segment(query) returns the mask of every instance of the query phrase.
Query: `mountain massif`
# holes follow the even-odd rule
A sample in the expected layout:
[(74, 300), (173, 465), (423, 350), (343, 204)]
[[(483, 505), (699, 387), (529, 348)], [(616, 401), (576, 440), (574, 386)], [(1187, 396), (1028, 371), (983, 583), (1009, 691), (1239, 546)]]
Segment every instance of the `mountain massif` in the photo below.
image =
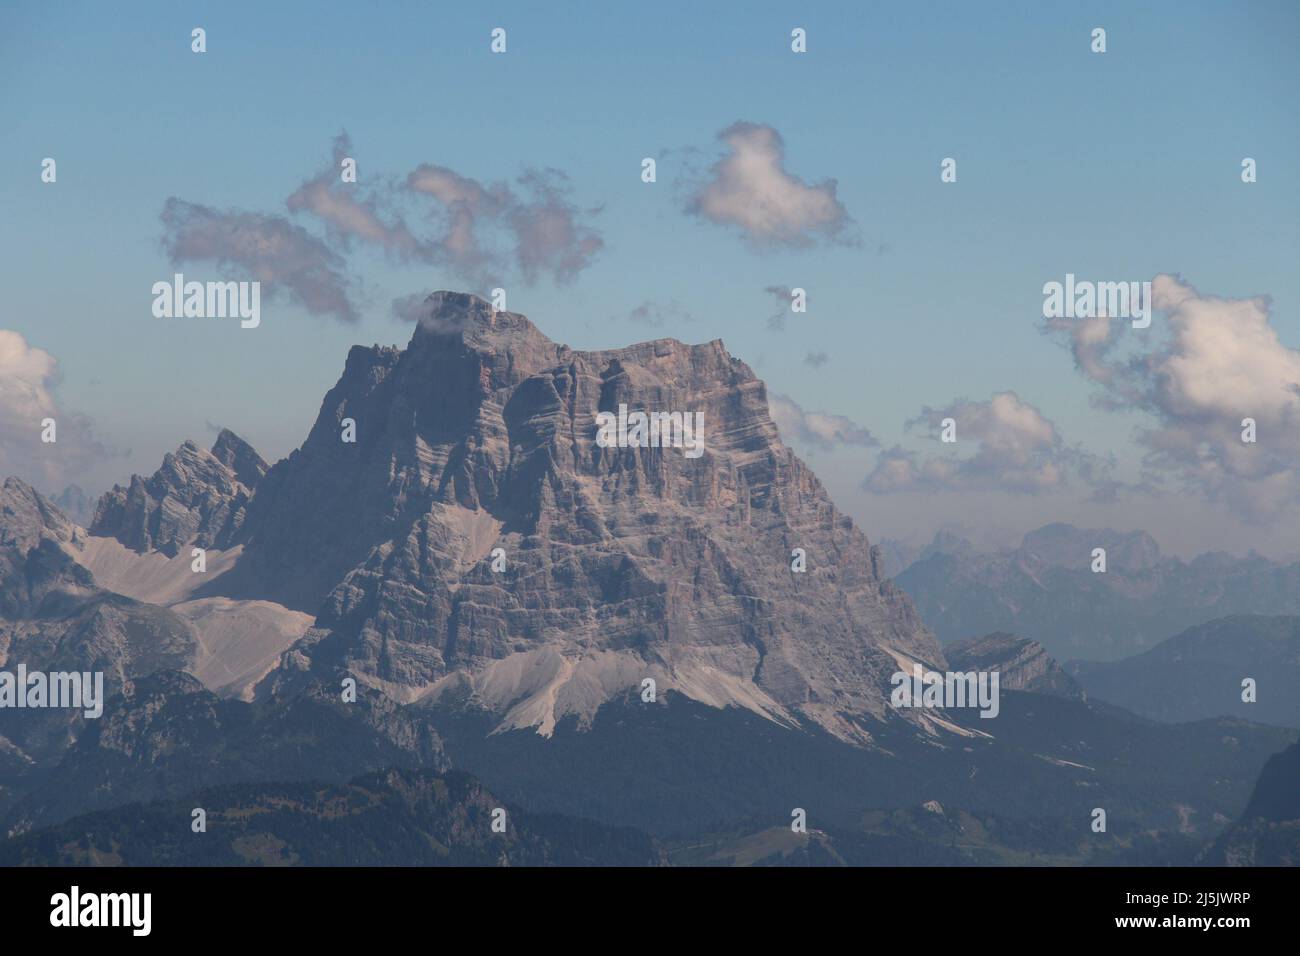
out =
[[(901, 659), (943, 664), (942, 652), (906, 597), (881, 574), (878, 554), (849, 518), (836, 510), (816, 476), (782, 443), (770, 416), (763, 383), (717, 341), (692, 347), (668, 339), (606, 352), (579, 352), (549, 341), (528, 320), (468, 295), (435, 293), (406, 350), (355, 347), (302, 447), (266, 472), (235, 539), (245, 546), (237, 565), (212, 582), (212, 591), (268, 600), (315, 615), (315, 626), (295, 648), (290, 664), (312, 672), (346, 672), (402, 701), (473, 700), (501, 713), (503, 727), (551, 727), (568, 713), (587, 721), (614, 693), (647, 680), (715, 706), (737, 705), (788, 723), (814, 723), (846, 738), (869, 738), (863, 719), (886, 717), (883, 687)], [(621, 409), (702, 415), (704, 452), (694, 459), (671, 447), (600, 447), (596, 415)], [(791, 570), (795, 548), (806, 556), (806, 571)], [(343, 441), (346, 420), (355, 424), (355, 442)]]
[[(1181, 573), (1142, 538), (1105, 540), (1120, 585), (1076, 582), (1076, 552), (1096, 534), (1045, 528), (995, 572), (938, 549), (908, 567), (920, 607), (884, 573), (885, 555), (832, 503), (814, 473), (780, 440), (762, 381), (717, 341), (694, 346), (667, 339), (598, 352), (555, 344), (525, 318), (462, 293), (431, 295), (406, 348), (354, 346), (302, 446), (272, 466), (229, 430), (209, 450), (185, 441), (152, 476), (137, 476), (100, 498), (87, 529), (17, 478), (0, 492), (0, 668), (103, 670), (103, 712), (0, 710), (0, 809), (10, 862), (697, 862), (716, 861), (1003, 862), (1167, 861), (1173, 851), (1149, 833), (1199, 845), (1239, 818), (1265, 761), (1295, 739), (1291, 732), (1231, 716), (1169, 726), (1095, 701), (1052, 656), (1083, 641), (1081, 606), (1124, 600), (1131, 611)], [(958, 706), (891, 707), (892, 676), (914, 668), (999, 673), (1003, 700), (994, 720)], [(200, 799), (214, 811), (222, 836), (201, 846), (157, 831)], [(494, 840), (481, 827), (500, 797), (519, 826), (515, 842)], [(825, 829), (813, 840), (776, 839), (797, 806)], [(1131, 630), (1091, 634), (1100, 658), (1135, 644)], [(1097, 805), (1111, 812), (1112, 831), (1097, 839), (1088, 824)], [(1008, 603), (1003, 585), (1029, 580), (1034, 597)], [(971, 853), (950, 853), (956, 832), (977, 834)], [(944, 648), (925, 625), (928, 614), (941, 636), (969, 638)], [(657, 417), (654, 432), (630, 426), (638, 414)], [(1066, 625), (1048, 627), (1058, 597)], [(600, 438), (608, 421), (621, 422), (613, 441)]]

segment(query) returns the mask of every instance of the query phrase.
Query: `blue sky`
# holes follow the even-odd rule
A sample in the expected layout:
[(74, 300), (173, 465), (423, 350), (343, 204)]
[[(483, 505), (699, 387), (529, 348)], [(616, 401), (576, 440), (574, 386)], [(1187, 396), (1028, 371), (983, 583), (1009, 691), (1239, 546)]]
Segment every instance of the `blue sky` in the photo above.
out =
[[(5, 134), (0, 160), (6, 328), (59, 363), (46, 385), (60, 411), (85, 415), (105, 453), (73, 462), (46, 481), (74, 480), (96, 493), (133, 471), (148, 472), (185, 437), (210, 441), (209, 422), (232, 427), (274, 460), (302, 440), (351, 343), (404, 343), (411, 329), (391, 315), (392, 298), (441, 287), (485, 292), (445, 263), (400, 263), (358, 242), (346, 256), (361, 319), (350, 324), (280, 301), (266, 303), (256, 332), (219, 322), (164, 323), (149, 312), (151, 283), (172, 276), (159, 216), (167, 199), (286, 217), (285, 198), (330, 164), (332, 139), (346, 129), (365, 186), (431, 163), (482, 183), (512, 182), (530, 167), (563, 170), (572, 189), (568, 201), (604, 245), (569, 281), (507, 279), (510, 309), (528, 314), (551, 338), (584, 349), (669, 335), (691, 342), (720, 338), (797, 408), (851, 418), (880, 444), (799, 448), (869, 535), (924, 539), (946, 523), (1005, 538), (1050, 520), (1150, 529), (1171, 549), (1297, 550), (1296, 496), (1286, 464), (1224, 483), (1164, 462), (1165, 492), (1126, 487), (1109, 501), (1078, 476), (1032, 494), (994, 469), (878, 494), (862, 484), (895, 445), (923, 461), (941, 454), (925, 428), (903, 429), (922, 410), (1011, 391), (1053, 425), (1061, 449), (1116, 460), (1115, 481), (1143, 486), (1150, 428), (1185, 435), (1196, 417), (1167, 400), (1127, 401), (1107, 412), (1090, 399), (1117, 394), (1080, 372), (1060, 338), (1042, 334), (1042, 283), (1071, 273), (1100, 280), (1144, 280), (1175, 273), (1206, 297), (1268, 296), (1281, 369), (1300, 345), (1300, 138), (1295, 108), (1300, 4), (1286, 3), (1076, 3), (700, 4), (218, 4), (14, 4), (0, 14), (0, 98)], [(812, 188), (832, 179), (856, 244), (747, 242), (742, 229), (683, 211), (726, 148), (717, 135), (740, 120), (773, 128), (784, 142), (784, 170)], [(771, 331), (771, 285), (808, 289), (809, 310)], [(647, 302), (667, 315), (657, 328), (627, 318)], [(658, 183), (640, 182), (643, 156), (658, 157)], [(939, 160), (957, 158), (958, 182), (939, 182)], [(808, 53), (790, 52), (791, 28), (808, 30)], [(42, 157), (58, 160), (57, 184), (40, 182)], [(490, 53), (489, 31), (508, 30), (507, 53)], [(1240, 160), (1257, 159), (1259, 182), (1241, 183)], [(206, 29), (208, 53), (190, 52), (192, 27)], [(1089, 32), (1107, 29), (1107, 53), (1091, 53)], [(27, 465), (11, 442), (2, 471)], [(1297, 418), (1281, 407), (1270, 440)], [(311, 218), (289, 217), (320, 236)]]

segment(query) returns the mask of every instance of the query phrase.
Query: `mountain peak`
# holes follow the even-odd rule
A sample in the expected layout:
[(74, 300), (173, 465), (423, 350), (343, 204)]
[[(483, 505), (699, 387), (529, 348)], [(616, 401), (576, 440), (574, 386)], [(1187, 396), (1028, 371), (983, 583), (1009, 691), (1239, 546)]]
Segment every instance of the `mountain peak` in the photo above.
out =
[(1151, 535), (1144, 531), (1119, 532), (1111, 529), (1081, 529), (1069, 524), (1060, 522), (1049, 524), (1025, 534), (1021, 547), (1022, 552), (1031, 553), (1050, 564), (1066, 567), (1085, 566), (1094, 547), (1106, 548), (1110, 566), (1128, 571), (1148, 570), (1158, 565), (1162, 559), (1159, 545)]
[(211, 453), (188, 439), (173, 452), (166, 454), (159, 469), (147, 479), (133, 474), (127, 488), (117, 485), (98, 500), (89, 530), (92, 535), (117, 538), (124, 545), (139, 552), (157, 550), (173, 558), (189, 543), (203, 548), (228, 546), (243, 521), (245, 504), (268, 467), (250, 445), (228, 430), (221, 431)]
[(57, 506), (22, 479), (12, 476), (6, 478), (0, 488), (0, 545), (17, 545), (21, 550), (33, 547), (44, 537), (53, 537), (64, 542), (73, 537), (73, 526)]
[(551, 342), (524, 315), (494, 308), (491, 303), (476, 294), (441, 290), (427, 296), (417, 314), (417, 322), (412, 342), (428, 336), (459, 336), (492, 344), (513, 336), (519, 336)]
[(268, 465), (250, 444), (228, 429), (222, 428), (211, 450), (211, 454), (235, 475), (236, 479), (249, 488), (255, 486), (268, 469)]
[[(718, 340), (695, 346), (667, 338), (609, 350), (579, 351), (551, 341), (521, 314), (495, 310), (478, 296), (443, 291), (429, 296), (408, 348), (353, 348), (304, 445), (267, 472), (248, 508), (239, 565), (222, 586), (233, 596), (268, 599), (317, 616), (316, 634), (297, 659), (314, 669), (340, 668), (403, 699), (434, 700), (458, 687), (503, 717), (503, 725), (551, 730), (565, 713), (587, 720), (610, 695), (645, 678), (716, 706), (739, 705), (781, 721), (811, 721), (847, 738), (863, 739), (852, 721), (887, 716), (887, 683), (900, 658), (941, 663), (942, 652), (903, 594), (882, 578), (878, 556), (853, 522), (834, 507), (817, 477), (781, 442), (762, 382)], [(630, 413), (678, 421), (676, 439), (600, 441), (600, 415)], [(808, 566), (792, 568), (794, 548), (803, 552)], [(686, 448), (683, 422), (697, 430)]]

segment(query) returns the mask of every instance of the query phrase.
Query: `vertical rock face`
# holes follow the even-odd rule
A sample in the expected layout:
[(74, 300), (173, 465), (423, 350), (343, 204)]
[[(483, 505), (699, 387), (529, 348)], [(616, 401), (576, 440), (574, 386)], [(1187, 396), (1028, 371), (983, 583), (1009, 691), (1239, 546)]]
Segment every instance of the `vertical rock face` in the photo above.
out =
[(71, 541), (76, 528), (63, 512), (47, 498), (18, 477), (6, 477), (0, 488), (0, 548), (25, 551), (35, 546), (42, 538), (51, 537), (61, 541)]
[[(297, 649), (301, 666), (343, 667), (405, 699), (463, 693), (507, 713), (506, 723), (549, 728), (563, 712), (589, 717), (606, 697), (651, 676), (661, 693), (673, 689), (716, 705), (739, 704), (781, 719), (810, 720), (852, 737), (857, 718), (885, 714), (887, 681), (901, 656), (942, 664), (942, 653), (905, 596), (881, 576), (879, 552), (829, 500), (819, 480), (781, 441), (768, 411), (765, 385), (718, 341), (692, 346), (666, 339), (608, 351), (582, 352), (551, 342), (521, 315), (495, 311), (478, 297), (437, 292), (406, 349), (354, 347), (305, 444), (261, 479), (239, 536), (245, 554), (227, 586), (318, 614), (317, 628)], [(600, 447), (596, 414), (621, 408), (702, 415), (704, 452), (690, 459), (681, 447)], [(806, 553), (806, 572), (791, 571), (792, 549)], [(342, 440), (344, 419), (355, 422), (355, 443)]]
[(128, 487), (115, 486), (98, 501), (89, 531), (93, 535), (113, 537), (126, 546), (142, 553), (153, 549), (174, 558), (184, 546), (224, 547), (243, 523), (245, 507), (255, 486), (267, 469), (267, 465), (248, 444), (228, 430), (222, 430), (210, 453), (188, 440), (173, 453), (166, 455), (160, 468), (148, 479), (133, 475)]

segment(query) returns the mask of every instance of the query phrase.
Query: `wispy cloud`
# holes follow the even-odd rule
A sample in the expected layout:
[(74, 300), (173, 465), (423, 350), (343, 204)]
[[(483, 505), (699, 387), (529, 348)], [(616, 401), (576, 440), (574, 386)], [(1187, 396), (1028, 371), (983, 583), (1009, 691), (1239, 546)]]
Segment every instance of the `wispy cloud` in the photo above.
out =
[[(541, 274), (548, 274), (560, 282), (569, 281), (589, 265), (603, 247), (603, 239), (591, 228), (582, 222), (583, 215), (570, 200), (572, 188), (567, 175), (556, 169), (526, 171), (518, 180), (525, 198), (515, 198), (508, 210), (507, 220), (514, 235), (514, 255), (526, 281), (532, 282)], [(584, 214), (589, 215), (599, 211), (593, 208)]]
[(769, 398), (769, 407), (771, 416), (786, 443), (805, 450), (831, 451), (839, 447), (869, 448), (880, 444), (871, 433), (845, 416), (815, 411), (807, 411), (792, 399), (773, 393)]
[(785, 331), (787, 317), (792, 311), (792, 300), (793, 290), (787, 286), (777, 285), (770, 285), (764, 288), (764, 292), (775, 299), (777, 303), (773, 312), (768, 315), (766, 323), (767, 327), (770, 331)]
[[(339, 164), (354, 151), (346, 131), (332, 141), (332, 163), (308, 179), (286, 199), (287, 216), (240, 210), (219, 210), (172, 196), (162, 211), (164, 248), (174, 265), (208, 261), (228, 276), (260, 280), (272, 295), (279, 289), (309, 312), (351, 321), (358, 317), (351, 294), (357, 283), (349, 276), (347, 256), (358, 248), (377, 248), (395, 262), (443, 266), (454, 278), (481, 287), (511, 281), (533, 284), (545, 277), (567, 284), (590, 266), (605, 244), (589, 220), (601, 210), (579, 208), (572, 199), (572, 187), (564, 172), (554, 169), (525, 169), (513, 183), (485, 184), (446, 167), (425, 162), (397, 181), (383, 176), (368, 176), (361, 182), (343, 182)], [(318, 237), (298, 223), (315, 219), (324, 229)]]
[(292, 300), (314, 314), (331, 316), (346, 321), (356, 321), (358, 314), (349, 297), (343, 258), (322, 241), (283, 217), (238, 210), (222, 211), (172, 197), (165, 202), (161, 218), (164, 226), (163, 245), (173, 266), (209, 261), (222, 273), (262, 282), (269, 294), (284, 290)]
[(342, 160), (353, 155), (351, 140), (345, 132), (336, 138), (333, 145), (333, 164), (308, 180), (285, 201), (290, 212), (311, 214), (324, 222), (331, 238), (344, 248), (349, 248), (353, 240), (378, 245), (399, 261), (419, 260), (429, 262), (434, 259), (430, 245), (418, 239), (409, 229), (400, 214), (380, 211), (386, 203), (384, 188), (366, 188), (357, 183), (344, 183), (339, 175)]
[(598, 210), (580, 211), (571, 200), (572, 188), (566, 175), (557, 169), (528, 170), (518, 178), (515, 189), (504, 183), (486, 185), (442, 166), (423, 164), (406, 177), (406, 189), (435, 202), (433, 217), (440, 225), (441, 234), (429, 243), (430, 254), (464, 277), (484, 281), (504, 281), (508, 275), (517, 274), (530, 285), (545, 275), (560, 283), (570, 281), (590, 265), (605, 243), (586, 218)]
[(629, 311), (623, 318), (632, 323), (652, 328), (661, 328), (669, 324), (683, 324), (693, 322), (693, 318), (688, 311), (675, 301), (663, 303), (647, 300)]

